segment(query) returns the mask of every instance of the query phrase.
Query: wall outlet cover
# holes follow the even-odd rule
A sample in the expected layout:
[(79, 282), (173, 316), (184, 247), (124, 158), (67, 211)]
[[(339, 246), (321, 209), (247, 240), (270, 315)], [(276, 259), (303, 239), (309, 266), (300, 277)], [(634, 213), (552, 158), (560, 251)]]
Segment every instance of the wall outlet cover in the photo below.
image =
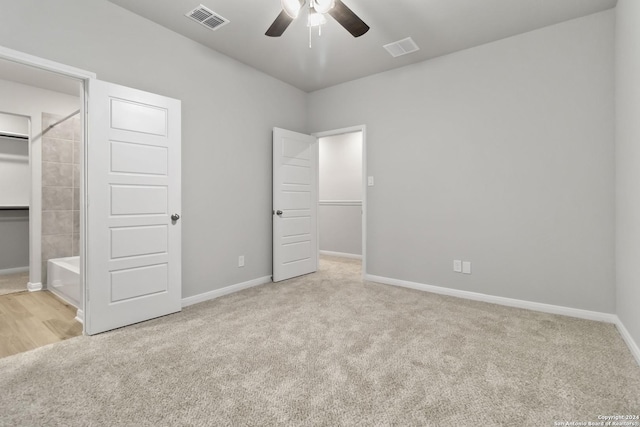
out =
[(462, 272), (462, 261), (460, 260), (454, 260), (453, 263), (453, 271), (458, 273)]
[(238, 261), (238, 267), (244, 267), (245, 263), (245, 259), (243, 255), (241, 256), (239, 256)]
[(466, 261), (462, 263), (462, 272), (465, 274), (471, 274), (471, 262), (467, 261)]

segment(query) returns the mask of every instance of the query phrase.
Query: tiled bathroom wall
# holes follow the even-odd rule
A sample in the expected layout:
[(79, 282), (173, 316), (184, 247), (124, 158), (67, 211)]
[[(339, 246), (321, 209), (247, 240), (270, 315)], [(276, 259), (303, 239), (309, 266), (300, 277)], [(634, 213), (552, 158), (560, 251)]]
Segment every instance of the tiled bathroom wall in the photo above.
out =
[(79, 116), (77, 115), (47, 130), (48, 126), (65, 117), (47, 113), (43, 113), (42, 118), (43, 131), (42, 144), (42, 261), (43, 283), (46, 283), (47, 259), (66, 257), (79, 255), (79, 215), (80, 160), (79, 155), (80, 151), (81, 129)]

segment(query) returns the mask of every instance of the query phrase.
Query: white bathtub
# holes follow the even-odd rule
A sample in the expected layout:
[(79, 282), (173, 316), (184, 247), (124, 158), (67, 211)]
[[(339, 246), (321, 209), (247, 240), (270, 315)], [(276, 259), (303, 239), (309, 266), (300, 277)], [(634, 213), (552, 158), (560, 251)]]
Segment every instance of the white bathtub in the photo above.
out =
[(77, 255), (76, 257), (70, 257), (53, 259), (49, 259), (47, 265), (47, 289), (62, 299), (71, 304), (78, 309), (78, 319), (82, 320), (83, 304), (82, 290), (80, 282), (80, 270), (79, 265), (80, 259)]

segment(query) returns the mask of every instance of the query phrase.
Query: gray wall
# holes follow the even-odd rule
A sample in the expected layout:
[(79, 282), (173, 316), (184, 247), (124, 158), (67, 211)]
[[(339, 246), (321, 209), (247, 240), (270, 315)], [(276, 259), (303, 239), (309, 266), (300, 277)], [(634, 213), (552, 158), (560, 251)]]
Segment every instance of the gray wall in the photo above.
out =
[(22, 269), (27, 272), (29, 265), (29, 220), (28, 211), (24, 210), (20, 211), (8, 211), (0, 210), (0, 274), (3, 274), (3, 270)]
[[(367, 125), (367, 174), (375, 176), (375, 187), (368, 187), (367, 269), (369, 274), (523, 300), (612, 313), (615, 309), (614, 268), (614, 159), (613, 59), (614, 11), (607, 11), (312, 93), (309, 102), (310, 131), (316, 132), (362, 124)], [(472, 276), (451, 272), (454, 258), (473, 262)]]
[(319, 240), (320, 250), (359, 256), (362, 252), (362, 131), (332, 136), (319, 138)]
[(616, 170), (616, 244), (617, 314), (637, 344), (640, 345), (640, 231), (639, 225), (640, 217), (640, 82), (640, 53), (637, 48), (640, 38), (640, 3), (636, 0), (619, 0), (616, 9)]
[[(103, 0), (62, 0), (51, 2), (36, 0), (0, 0), (0, 43), (5, 46), (97, 73), (99, 79), (169, 96), (182, 100), (183, 118), (183, 180), (182, 184), (183, 252), (183, 298), (271, 274), (271, 129), (275, 126), (298, 131), (306, 131), (306, 97), (305, 93)], [(247, 266), (238, 270), (237, 261), (239, 255), (245, 255)]]

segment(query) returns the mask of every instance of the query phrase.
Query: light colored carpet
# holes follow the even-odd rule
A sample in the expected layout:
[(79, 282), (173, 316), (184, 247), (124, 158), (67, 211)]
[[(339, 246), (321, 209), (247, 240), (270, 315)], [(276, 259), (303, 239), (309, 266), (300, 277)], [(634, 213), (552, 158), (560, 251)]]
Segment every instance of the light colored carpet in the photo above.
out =
[(27, 291), (27, 284), (29, 280), (29, 273), (27, 272), (22, 273), (18, 273), (5, 275), (0, 275), (0, 295), (3, 295), (18, 292)]
[(39, 426), (61, 425), (70, 426), (154, 426), (199, 425), (216, 426), (314, 425), (553, 426), (555, 421), (596, 421), (599, 415), (640, 414), (640, 369), (613, 325), (533, 312), (359, 281), (359, 264), (327, 258), (318, 273), (277, 284), (265, 285), (187, 308), (183, 312), (94, 337), (80, 337), (0, 360), (0, 425)]

